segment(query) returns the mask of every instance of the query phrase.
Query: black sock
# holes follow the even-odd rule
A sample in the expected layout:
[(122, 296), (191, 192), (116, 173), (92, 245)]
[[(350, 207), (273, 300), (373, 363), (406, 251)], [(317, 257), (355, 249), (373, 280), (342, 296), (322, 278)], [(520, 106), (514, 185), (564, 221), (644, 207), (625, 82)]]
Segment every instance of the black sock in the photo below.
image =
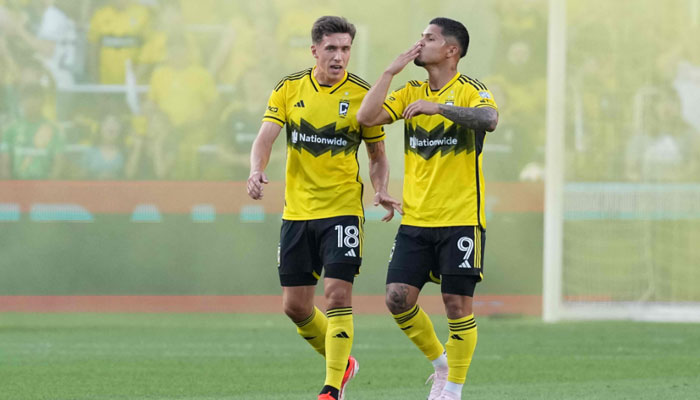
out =
[(338, 399), (339, 397), (339, 389), (333, 387), (328, 385), (325, 385), (321, 391), (320, 394), (328, 394), (330, 391), (331, 396), (335, 399)]

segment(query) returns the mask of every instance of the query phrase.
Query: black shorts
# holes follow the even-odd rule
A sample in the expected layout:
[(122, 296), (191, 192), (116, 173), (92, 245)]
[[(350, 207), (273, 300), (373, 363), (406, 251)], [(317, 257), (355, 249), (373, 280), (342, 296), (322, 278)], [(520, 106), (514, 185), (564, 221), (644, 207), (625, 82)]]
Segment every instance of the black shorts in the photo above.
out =
[(400, 225), (391, 253), (387, 276), (387, 283), (403, 283), (420, 288), (429, 281), (441, 284), (442, 293), (446, 293), (473, 296), (474, 287), (475, 283), (481, 281), (483, 277), (483, 257), (485, 245), (485, 230), (477, 226), (462, 226), (430, 228)]
[(363, 247), (363, 218), (356, 216), (339, 216), (330, 218), (300, 221), (283, 220), (278, 251), (278, 269), (281, 286), (298, 286), (315, 285), (320, 277), (325, 266), (325, 277), (342, 279), (352, 283), (355, 275), (359, 274)]

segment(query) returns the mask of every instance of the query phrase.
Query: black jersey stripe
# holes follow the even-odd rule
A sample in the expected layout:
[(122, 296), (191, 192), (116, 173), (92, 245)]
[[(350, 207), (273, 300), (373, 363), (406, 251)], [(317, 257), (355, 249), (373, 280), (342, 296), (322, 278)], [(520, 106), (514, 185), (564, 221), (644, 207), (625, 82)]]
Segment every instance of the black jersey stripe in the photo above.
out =
[(371, 87), (368, 85), (367, 85), (360, 81), (358, 81), (351, 77), (349, 77), (349, 81), (367, 90), (369, 90)]
[(477, 79), (475, 78), (469, 78), (471, 79), (481, 86), (484, 90), (488, 90), (488, 89), (485, 84), (484, 84)]
[(475, 169), (475, 182), (476, 186), (477, 208), (477, 222), (479, 227), (482, 227), (481, 220), (481, 199), (480, 176), (479, 159), (481, 150), (477, 146), (477, 132), (473, 131), (474, 146), (475, 152), (474, 151)]
[(479, 104), (474, 107), (475, 108), (484, 107), (488, 107), (494, 109), (495, 109), (497, 108), (490, 104)]
[(282, 124), (286, 124), (284, 123), (286, 122), (278, 118), (271, 116), (266, 115), (262, 118), (264, 119), (265, 118), (273, 119), (278, 121), (282, 123)]
[(356, 81), (351, 78), (349, 81), (364, 89), (368, 91), (370, 90), (370, 87), (365, 85), (360, 82)]
[(385, 133), (383, 133), (381, 134), (376, 136), (368, 137), (362, 137), (363, 140), (371, 140), (380, 138), (385, 136)]
[(331, 91), (330, 94), (332, 94), (334, 93), (342, 87), (349, 79), (349, 74), (343, 81), (343, 82), (339, 84), (336, 88)]
[(387, 109), (393, 114), (396, 120), (400, 119), (396, 112), (385, 102), (383, 104), (386, 108)]
[(465, 76), (468, 81), (479, 90), (487, 90), (486, 86), (477, 80), (469, 77), (465, 75), (462, 76)]
[(309, 80), (311, 83), (313, 87), (316, 92), (320, 92), (319, 91), (316, 85), (313, 80), (313, 76), (312, 78), (311, 74), (308, 74)]
[(358, 157), (359, 151), (355, 151), (355, 159), (357, 167), (356, 181), (360, 184), (360, 193), (359, 198), (358, 200), (361, 206), (362, 210), (362, 215), (364, 219), (364, 217), (365, 213), (363, 201), (364, 191), (364, 184), (361, 179), (360, 174), (360, 166)]
[(481, 85), (472, 78), (469, 77), (465, 75), (463, 75), (467, 81), (479, 90), (483, 90), (483, 86), (482, 88)]
[(361, 83), (362, 83), (366, 86), (370, 86), (371, 87), (370, 83), (369, 83), (357, 75), (352, 73), (348, 73), (349, 77), (350, 77), (356, 80)]
[(305, 70), (285, 76), (282, 80), (279, 81), (274, 90), (277, 91), (283, 86), (286, 81), (291, 81), (301, 79), (308, 74), (310, 74), (311, 70), (312, 69), (307, 69)]
[[(474, 88), (478, 91), (482, 90), (480, 87), (473, 82), (466, 78), (463, 80), (462, 81), (463, 83), (471, 85)], [(464, 75), (461, 76), (465, 77)]]

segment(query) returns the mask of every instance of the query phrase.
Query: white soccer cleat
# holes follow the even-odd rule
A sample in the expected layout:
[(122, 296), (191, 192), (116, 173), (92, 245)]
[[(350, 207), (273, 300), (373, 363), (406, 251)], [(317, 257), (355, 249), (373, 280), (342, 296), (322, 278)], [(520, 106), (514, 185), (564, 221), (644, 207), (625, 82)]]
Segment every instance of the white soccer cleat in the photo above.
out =
[(448, 375), (448, 370), (440, 371), (436, 370), (428, 379), (426, 382), (427, 385), (432, 380), (432, 385), (430, 393), (427, 399), (430, 400), (437, 400), (442, 398), (441, 396), (443, 389), (446, 384)]
[(461, 396), (458, 394), (451, 392), (447, 391), (443, 391), (441, 395), (436, 399), (439, 400), (461, 400)]

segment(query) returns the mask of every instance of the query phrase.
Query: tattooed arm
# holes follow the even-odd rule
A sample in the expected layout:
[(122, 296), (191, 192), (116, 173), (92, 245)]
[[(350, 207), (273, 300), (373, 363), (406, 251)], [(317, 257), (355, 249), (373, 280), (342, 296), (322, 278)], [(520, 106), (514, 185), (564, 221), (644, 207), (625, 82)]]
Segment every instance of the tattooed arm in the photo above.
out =
[(473, 108), (469, 107), (461, 107), (435, 103), (424, 100), (417, 100), (406, 107), (403, 113), (403, 119), (409, 119), (418, 115), (429, 115), (440, 114), (458, 124), (471, 129), (480, 130), (485, 130), (491, 132), (495, 130), (498, 122), (498, 113), (495, 109), (488, 107)]
[(498, 113), (495, 109), (488, 107), (475, 108), (451, 106), (449, 105), (440, 104), (438, 106), (440, 114), (458, 124), (476, 130), (484, 130), (490, 132), (495, 131), (498, 121)]

